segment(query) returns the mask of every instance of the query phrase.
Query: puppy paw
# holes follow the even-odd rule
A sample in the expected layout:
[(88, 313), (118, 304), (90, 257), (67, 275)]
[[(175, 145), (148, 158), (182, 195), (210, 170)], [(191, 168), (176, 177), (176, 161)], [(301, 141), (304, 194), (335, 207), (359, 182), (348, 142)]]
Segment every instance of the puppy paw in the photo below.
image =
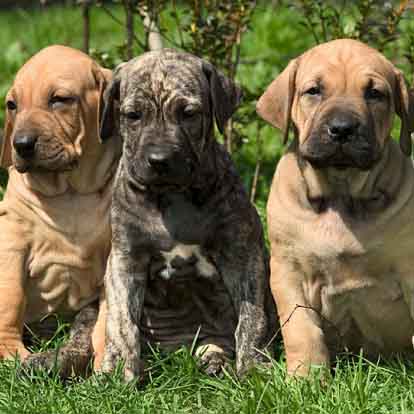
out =
[(123, 364), (123, 374), (125, 382), (130, 382), (141, 378), (141, 373), (144, 368), (144, 363), (137, 357), (130, 356), (126, 358), (122, 358), (122, 353), (113, 347), (105, 350), (102, 363), (98, 372), (105, 373), (109, 373), (114, 372), (119, 364)]
[(56, 351), (46, 351), (48, 352), (43, 352), (31, 354), (22, 362), (21, 367), (21, 373), (29, 374), (35, 372), (33, 371), (41, 370), (49, 374), (50, 374), (57, 369), (58, 359)]
[(199, 359), (199, 363), (200, 367), (204, 370), (206, 374), (213, 376), (222, 374), (224, 368), (228, 366), (228, 354), (220, 347), (216, 345), (212, 344), (198, 346), (196, 353), (196, 355)]
[(24, 360), (32, 354), (25, 348), (23, 344), (3, 344), (1, 345), (0, 346), (0, 360), (6, 360), (15, 359), (16, 357), (22, 361)]
[(62, 347), (62, 348), (56, 351), (49, 351), (32, 354), (24, 360), (21, 366), (22, 373), (30, 374), (40, 370), (49, 375), (53, 374), (57, 374), (60, 378), (64, 380), (70, 377), (85, 376), (90, 373), (91, 353), (76, 349)]
[(124, 367), (124, 380), (127, 382), (131, 382), (135, 380), (139, 380), (139, 382), (142, 378), (141, 376), (143, 364), (139, 361), (135, 362), (136, 361), (127, 360)]
[(215, 376), (219, 375), (223, 373), (223, 369), (228, 365), (228, 361), (224, 354), (216, 352), (213, 352), (204, 357), (201, 358), (201, 363), (204, 368), (206, 374), (211, 376)]
[(238, 377), (240, 378), (248, 374), (251, 369), (258, 368), (263, 368), (268, 369), (273, 366), (272, 361), (270, 354), (264, 352), (254, 351), (247, 353), (238, 353), (236, 360), (236, 372)]
[(106, 373), (110, 373), (114, 371), (117, 366), (118, 363), (121, 359), (121, 352), (116, 349), (113, 347), (107, 347), (105, 350), (100, 367), (99, 366), (98, 372)]

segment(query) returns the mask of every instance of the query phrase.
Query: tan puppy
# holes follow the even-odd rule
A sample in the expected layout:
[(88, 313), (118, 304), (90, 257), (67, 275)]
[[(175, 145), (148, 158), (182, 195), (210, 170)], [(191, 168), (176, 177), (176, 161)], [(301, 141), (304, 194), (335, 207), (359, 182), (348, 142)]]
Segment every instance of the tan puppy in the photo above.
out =
[[(410, 157), (411, 149), (410, 133), (413, 125), (407, 88), (401, 73), (377, 51), (357, 41), (342, 39), (319, 45), (295, 59), (269, 87), (258, 102), (257, 111), (264, 119), (287, 133), (289, 122), (293, 123), (295, 138), (276, 170), (267, 207), (272, 254), (271, 261), (271, 288), (277, 304), (286, 351), (288, 370), (291, 374), (306, 375), (312, 365), (327, 365), (336, 352), (346, 349), (358, 352), (362, 347), (365, 355), (371, 357), (411, 352), (414, 327), (414, 171)], [(400, 147), (389, 137), (395, 111), (401, 119)]]
[[(102, 285), (110, 243), (109, 208), (112, 178), (120, 155), (119, 140), (112, 140), (104, 145), (100, 144), (98, 125), (102, 93), (111, 76), (111, 71), (102, 68), (82, 52), (63, 46), (51, 46), (39, 52), (20, 69), (6, 98), (7, 113), (1, 158), (2, 167), (9, 167), (9, 180), (5, 196), (0, 207), (0, 358), (14, 357), (16, 353), (23, 359), (29, 355), (22, 342), (23, 324), (39, 321), (48, 314), (57, 313), (70, 319), (80, 310), (98, 299)], [(63, 350), (67, 360), (76, 358), (76, 345), (83, 346), (82, 355), (90, 354), (90, 333), (96, 320), (96, 314), (90, 310), (74, 324), (84, 333), (89, 333), (86, 339), (75, 332), (71, 336), (71, 348)], [(103, 344), (104, 330), (94, 332), (95, 353)], [(48, 365), (44, 358), (31, 361), (33, 365)], [(71, 362), (61, 360), (62, 365)]]

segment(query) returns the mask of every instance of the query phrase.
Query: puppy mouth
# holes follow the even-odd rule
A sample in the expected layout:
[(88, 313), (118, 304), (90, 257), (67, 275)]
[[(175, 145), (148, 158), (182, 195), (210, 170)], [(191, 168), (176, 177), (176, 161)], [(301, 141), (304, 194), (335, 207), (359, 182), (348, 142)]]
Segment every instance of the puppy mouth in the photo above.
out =
[(363, 170), (367, 170), (371, 168), (380, 157), (378, 145), (369, 144), (366, 139), (362, 137), (358, 138), (357, 142), (334, 143), (323, 141), (323, 139), (313, 137), (311, 142), (306, 141), (306, 145), (299, 149), (301, 156), (313, 166), (318, 169), (329, 168), (335, 168), (339, 170), (344, 170), (350, 168), (357, 168)]
[(348, 168), (354, 168), (358, 166), (354, 159), (348, 156), (343, 152), (343, 151), (339, 150), (334, 153), (324, 154), (319, 154), (309, 153), (302, 154), (303, 158), (307, 161), (313, 166), (318, 169), (328, 168), (332, 167), (340, 170), (344, 170)]
[(191, 185), (191, 180), (182, 181), (176, 182), (178, 181), (170, 181), (158, 179), (144, 179), (140, 177), (136, 177), (134, 181), (137, 188), (142, 189), (148, 189), (153, 192), (157, 193), (174, 192), (183, 192)]
[(29, 171), (30, 170), (30, 166), (27, 163), (23, 164), (17, 164), (16, 162), (15, 166), (16, 170), (20, 173), (25, 173)]
[(342, 151), (339, 151), (334, 154), (326, 157), (314, 156), (307, 154), (303, 155), (303, 158), (307, 161), (314, 167), (318, 169), (331, 168), (331, 167), (340, 170), (345, 170), (351, 168), (357, 168), (361, 170), (370, 170), (377, 160), (377, 158), (372, 157), (371, 154), (362, 153), (358, 154), (354, 154), (350, 156)]
[(69, 160), (66, 162), (61, 164), (57, 163), (52, 163), (48, 164), (48, 162), (43, 163), (35, 160), (27, 161), (23, 161), (16, 160), (14, 165), (16, 169), (19, 173), (35, 172), (46, 173), (55, 172), (59, 173), (62, 172), (67, 172), (72, 171), (77, 168), (79, 164), (79, 160)]
[(190, 186), (193, 181), (195, 168), (193, 164), (184, 160), (177, 170), (169, 170), (161, 172), (157, 172), (152, 169), (145, 166), (137, 173), (133, 173), (134, 179), (138, 187), (146, 188), (158, 193), (163, 192), (178, 192), (185, 191)]

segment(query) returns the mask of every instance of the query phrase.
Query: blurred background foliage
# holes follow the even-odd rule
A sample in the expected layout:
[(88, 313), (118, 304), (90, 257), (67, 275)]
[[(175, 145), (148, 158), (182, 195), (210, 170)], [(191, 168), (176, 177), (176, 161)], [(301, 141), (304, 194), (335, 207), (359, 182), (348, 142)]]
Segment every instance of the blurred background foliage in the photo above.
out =
[(276, 164), (283, 152), (279, 132), (264, 124), (255, 114), (256, 100), (275, 76), (282, 71), (289, 61), (313, 45), (340, 37), (350, 37), (361, 40), (379, 49), (405, 73), (407, 79), (411, 84), (414, 71), (414, 1), (340, 0), (292, 0), (119, 0), (108, 1), (86, 0), (46, 1), (16, 1), (1, 5), (0, 22), (2, 29), (0, 40), (0, 123), (4, 120), (4, 97), (18, 68), (32, 55), (45, 46), (58, 43), (85, 50), (103, 65), (112, 68), (121, 62), (148, 50), (152, 35), (158, 35), (164, 46), (182, 49), (208, 59), (241, 85), (244, 91), (243, 104), (228, 125), (222, 138), (224, 144), (232, 154), (246, 186), (262, 217), (272, 177)]

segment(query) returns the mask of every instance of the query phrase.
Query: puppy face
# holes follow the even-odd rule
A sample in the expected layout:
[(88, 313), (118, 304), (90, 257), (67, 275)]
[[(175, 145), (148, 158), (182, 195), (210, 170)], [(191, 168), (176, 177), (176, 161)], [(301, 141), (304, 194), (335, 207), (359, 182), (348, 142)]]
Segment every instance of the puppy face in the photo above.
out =
[[(408, 118), (410, 112), (407, 89), (401, 73), (378, 52), (361, 43), (350, 40), (339, 40), (315, 47), (291, 63), (287, 69), (273, 83), (261, 98), (258, 104), (258, 111), (265, 119), (282, 128), (286, 128), (290, 118), (293, 122), (298, 138), (298, 150), (301, 156), (317, 168), (332, 167), (342, 169), (353, 167), (364, 170), (370, 169), (381, 156), (384, 145), (389, 137), (394, 113), (399, 113), (402, 119), (401, 142), (402, 149), (406, 154), (411, 151), (410, 144)], [(290, 102), (280, 102), (283, 93), (290, 97)]]
[(120, 126), (121, 134), (125, 139), (125, 157), (131, 170), (131, 174), (139, 181), (145, 184), (158, 185), (172, 185), (183, 186), (188, 184), (200, 159), (203, 149), (206, 144), (207, 133), (211, 126), (211, 109), (206, 88), (203, 84), (203, 80), (191, 65), (185, 64), (180, 68), (176, 61), (157, 62), (152, 60), (130, 72), (128, 79), (122, 91), (124, 98), (120, 105)]
[(205, 155), (211, 136), (214, 114), (220, 129), (236, 108), (240, 97), (240, 92), (230, 81), (220, 74), (209, 64), (194, 56), (169, 50), (150, 52), (121, 66), (116, 73), (114, 81), (107, 93), (108, 97), (104, 112), (101, 133), (102, 138), (113, 134), (112, 129), (119, 118), (119, 129), (124, 142), (123, 158), (130, 176), (139, 184), (159, 189), (185, 187), (190, 184)]
[(110, 71), (100, 68), (86, 55), (79, 51), (61, 46), (54, 46), (44, 49), (27, 62), (18, 73), (13, 84), (6, 97), (6, 129), (2, 154), (2, 166), (13, 164), (19, 172), (36, 171), (65, 171), (73, 169), (82, 155), (84, 141), (89, 137), (97, 136), (97, 130), (100, 95), (110, 76)]

